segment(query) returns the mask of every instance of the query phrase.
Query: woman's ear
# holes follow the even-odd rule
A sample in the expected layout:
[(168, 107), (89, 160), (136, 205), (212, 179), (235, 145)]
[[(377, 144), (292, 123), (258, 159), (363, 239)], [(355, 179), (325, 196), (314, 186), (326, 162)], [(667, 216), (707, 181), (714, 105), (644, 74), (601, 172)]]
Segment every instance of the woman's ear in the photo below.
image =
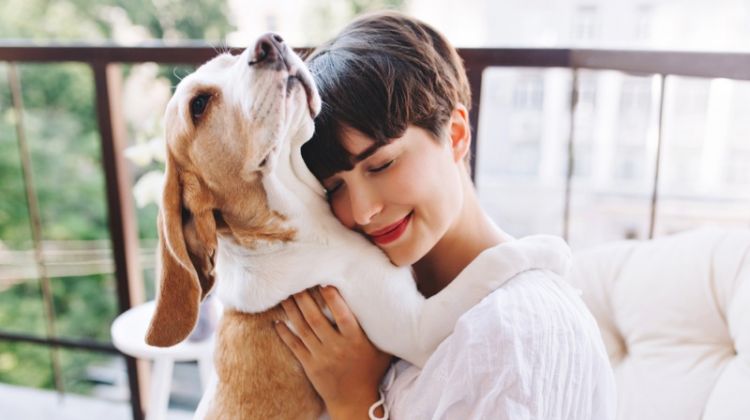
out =
[(463, 104), (459, 103), (454, 109), (450, 116), (449, 127), (450, 140), (454, 161), (458, 162), (463, 161), (465, 157), (470, 151), (472, 138), (468, 110)]

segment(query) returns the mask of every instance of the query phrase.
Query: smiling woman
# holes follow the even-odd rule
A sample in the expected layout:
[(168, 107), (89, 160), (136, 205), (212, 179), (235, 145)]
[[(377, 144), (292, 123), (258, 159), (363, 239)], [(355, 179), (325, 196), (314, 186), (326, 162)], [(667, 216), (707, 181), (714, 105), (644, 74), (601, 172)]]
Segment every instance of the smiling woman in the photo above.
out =
[[(568, 246), (546, 242), (526, 247), (496, 226), (479, 204), (467, 165), (472, 137), (469, 121), (470, 92), (464, 68), (454, 48), (433, 28), (407, 16), (388, 12), (364, 16), (350, 24), (336, 37), (312, 53), (308, 62), (324, 103), (315, 123), (315, 134), (302, 150), (307, 164), (326, 188), (332, 212), (344, 226), (364, 235), (398, 266), (412, 266), (420, 292), (427, 297), (455, 288), (473, 278), (500, 277), (503, 270), (517, 266), (540, 249), (550, 251), (545, 259), (535, 261), (532, 269), (508, 275), (506, 283), (460, 318), (452, 335), (448, 336), (420, 369), (400, 360), (389, 369), (377, 402), (378, 384), (385, 374), (384, 355), (369, 342), (360, 329), (348, 327), (345, 335), (321, 324), (322, 314), (308, 293), (299, 294), (283, 303), (296, 335), (281, 324), (279, 334), (299, 359), (333, 419), (350, 419), (392, 415), (396, 418), (469, 419), (551, 418), (577, 420), (614, 418), (614, 380), (597, 326), (581, 299), (562, 279), (554, 264), (569, 265)], [(328, 301), (336, 302), (334, 317), (352, 319), (351, 313), (336, 292), (324, 288)], [(504, 247), (518, 250), (519, 261), (501, 262), (486, 258)]]

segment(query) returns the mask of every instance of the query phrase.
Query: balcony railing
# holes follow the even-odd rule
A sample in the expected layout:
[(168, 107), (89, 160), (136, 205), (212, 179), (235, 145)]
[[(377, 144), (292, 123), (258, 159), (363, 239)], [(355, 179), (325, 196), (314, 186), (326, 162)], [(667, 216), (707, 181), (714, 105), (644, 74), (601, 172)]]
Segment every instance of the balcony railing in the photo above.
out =
[[(159, 45), (134, 47), (71, 45), (40, 46), (29, 43), (0, 44), (0, 62), (17, 63), (48, 63), (77, 62), (90, 66), (94, 76), (96, 115), (101, 143), (101, 160), (106, 182), (106, 195), (111, 251), (100, 257), (107, 259), (103, 266), (114, 263), (119, 312), (123, 312), (142, 299), (139, 249), (132, 201), (129, 170), (123, 155), (126, 144), (126, 130), (121, 106), (122, 64), (152, 62), (160, 64), (199, 64), (216, 55), (216, 49), (205, 44)], [(575, 167), (574, 138), (574, 114), (579, 93), (577, 79), (579, 70), (614, 70), (635, 75), (657, 75), (661, 80), (658, 96), (658, 128), (651, 194), (649, 236), (653, 236), (656, 210), (658, 206), (665, 89), (664, 78), (674, 75), (704, 78), (721, 78), (750, 81), (750, 54), (646, 51), (623, 51), (560, 49), (503, 49), (463, 49), (459, 51), (464, 60), (473, 94), (471, 125), (476, 134), (481, 109), (483, 73), (490, 67), (549, 68), (569, 69), (573, 76), (569, 97), (570, 130), (567, 134), (567, 173), (564, 191), (563, 235), (567, 237), (569, 230), (571, 186)], [(38, 336), (0, 331), (0, 340), (35, 343), (56, 348), (84, 349), (117, 354), (113, 344), (61, 338), (54, 334), (54, 311), (49, 310), (47, 336)], [(126, 356), (133, 417), (142, 419), (141, 382), (135, 360)], [(54, 269), (54, 261), (44, 261), (50, 255), (42, 250), (41, 235), (35, 234), (35, 252), (23, 254), (23, 258), (36, 263), (41, 270), (31, 270), (45, 282), (46, 268)], [(16, 114), (21, 116), (20, 85), (18, 78), (10, 77)], [(25, 136), (21, 118), (16, 120), (19, 142)], [(474, 156), (483, 139), (476, 136), (471, 148)], [(28, 200), (33, 202), (34, 191), (27, 191)], [(33, 213), (35, 205), (30, 202), (29, 209)], [(48, 293), (43, 293), (46, 301), (50, 299)]]

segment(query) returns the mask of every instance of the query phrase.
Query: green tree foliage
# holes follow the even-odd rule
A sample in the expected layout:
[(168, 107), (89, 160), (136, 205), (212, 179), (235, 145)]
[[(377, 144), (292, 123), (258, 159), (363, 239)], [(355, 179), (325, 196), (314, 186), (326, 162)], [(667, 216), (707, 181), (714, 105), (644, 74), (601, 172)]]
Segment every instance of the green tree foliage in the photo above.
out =
[(386, 9), (399, 9), (403, 7), (404, 1), (402, 0), (350, 0), (351, 7), (354, 15), (358, 15), (362, 13), (371, 11), (375, 10)]
[(122, 11), (129, 21), (145, 28), (152, 39), (198, 39), (212, 41), (221, 41), (231, 28), (227, 16), (226, 0), (205, 0), (195, 4), (189, 4), (179, 0), (4, 0), (0, 5), (0, 38), (30, 39), (37, 40), (84, 40), (88, 42), (95, 40), (107, 40), (113, 38), (111, 21), (114, 17), (106, 11), (114, 9)]
[[(22, 85), (23, 117), (32, 160), (35, 192), (40, 205), (43, 239), (56, 241), (105, 240), (109, 237), (99, 135), (96, 117), (92, 72), (86, 64), (22, 64), (18, 65)], [(145, 29), (146, 38), (175, 40), (188, 39), (221, 40), (231, 28), (226, 18), (226, 6), (223, 0), (201, 1), (201, 7), (188, 7), (184, 2), (169, 0), (82, 0), (64, 1), (42, 0), (4, 0), (0, 5), (0, 38), (25, 39), (51, 41), (101, 41), (115, 38), (113, 19), (125, 17), (129, 25)], [(51, 278), (57, 333), (59, 337), (93, 339), (105, 342), (109, 340), (109, 327), (116, 314), (116, 294), (112, 275), (103, 275)], [(29, 250), (32, 246), (28, 214), (8, 78), (8, 65), (0, 62), (0, 249)], [(11, 284), (0, 284), (0, 329), (44, 336), (45, 326), (39, 282), (35, 280)], [(0, 341), (0, 382), (47, 388), (54, 388), (49, 349), (43, 346)], [(90, 385), (83, 381), (87, 366), (106, 356), (82, 351), (61, 351), (60, 355), (65, 385), (68, 391), (85, 392)], [(138, 213), (140, 237), (155, 237), (155, 211), (153, 207)], [(172, 71), (164, 71), (172, 78)]]
[(30, 236), (28, 213), (25, 201), (24, 188), (21, 173), (21, 166), (16, 139), (16, 133), (13, 125), (14, 117), (10, 102), (10, 94), (7, 84), (1, 82), (7, 79), (7, 68), (0, 65), (0, 117), (0, 181), (0, 231), (0, 241), (7, 242), (16, 246), (23, 246)]

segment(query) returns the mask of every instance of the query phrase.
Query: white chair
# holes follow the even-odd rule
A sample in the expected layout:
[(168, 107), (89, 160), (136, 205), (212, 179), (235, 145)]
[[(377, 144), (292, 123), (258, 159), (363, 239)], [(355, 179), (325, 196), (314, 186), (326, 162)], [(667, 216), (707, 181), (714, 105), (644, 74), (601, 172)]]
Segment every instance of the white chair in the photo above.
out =
[(199, 369), (202, 389), (206, 390), (212, 369), (212, 354), (214, 343), (213, 335), (208, 339), (198, 342), (185, 341), (172, 347), (164, 348), (151, 346), (145, 343), (145, 337), (148, 326), (155, 308), (155, 302), (151, 301), (134, 307), (117, 317), (111, 327), (111, 333), (114, 346), (123, 353), (133, 357), (153, 361), (149, 394), (149, 405), (146, 415), (146, 420), (162, 420), (166, 418), (172, 379), (174, 362), (197, 361)]
[(750, 231), (699, 230), (648, 241), (623, 241), (576, 253), (569, 281), (584, 292), (582, 297), (598, 321), (614, 370), (617, 384), (619, 420), (731, 420), (750, 419)]

